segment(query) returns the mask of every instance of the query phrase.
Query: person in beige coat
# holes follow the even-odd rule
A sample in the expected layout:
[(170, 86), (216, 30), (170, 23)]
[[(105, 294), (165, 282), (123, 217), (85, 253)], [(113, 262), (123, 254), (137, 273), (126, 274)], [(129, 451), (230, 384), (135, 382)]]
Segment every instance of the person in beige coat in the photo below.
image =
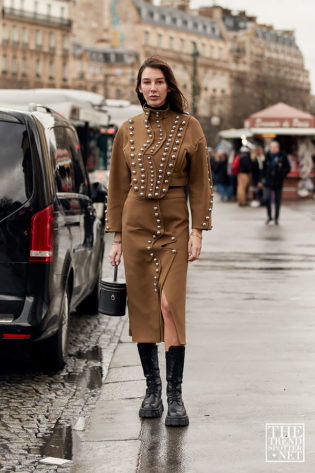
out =
[[(166, 425), (187, 425), (189, 421), (182, 398), (182, 382), (186, 339), (185, 318), (187, 263), (198, 259), (201, 249), (202, 231), (212, 229), (211, 219), (213, 200), (213, 186), (206, 141), (198, 120), (184, 112), (184, 98), (178, 87), (170, 66), (158, 57), (151, 57), (141, 66), (138, 74), (136, 91), (144, 112), (124, 122), (119, 129), (114, 141), (111, 159), (105, 232), (114, 232), (113, 245), (109, 254), (112, 265), (119, 264), (123, 252), (128, 297), (129, 333), (137, 344), (147, 386), (146, 394), (139, 412), (140, 417), (158, 417), (162, 415), (161, 382), (156, 343), (164, 341), (166, 358), (168, 412), (165, 421)], [(187, 184), (188, 188), (192, 230), (189, 235), (189, 215), (184, 188)]]

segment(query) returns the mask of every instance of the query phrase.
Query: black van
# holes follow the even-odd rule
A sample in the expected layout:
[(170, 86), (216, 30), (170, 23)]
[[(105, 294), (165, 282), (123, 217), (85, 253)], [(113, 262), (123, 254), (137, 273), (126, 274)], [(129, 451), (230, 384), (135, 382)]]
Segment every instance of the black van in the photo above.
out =
[(49, 366), (59, 369), (66, 364), (69, 312), (78, 306), (84, 307), (91, 312), (97, 312), (98, 288), (104, 250), (104, 222), (97, 217), (93, 202), (104, 202), (106, 195), (100, 185), (91, 190), (87, 173), (82, 159), (78, 138), (74, 127), (59, 114), (45, 107), (33, 106), (33, 111), (27, 112), (0, 109), (0, 298), (0, 342), (38, 342), (36, 346)]

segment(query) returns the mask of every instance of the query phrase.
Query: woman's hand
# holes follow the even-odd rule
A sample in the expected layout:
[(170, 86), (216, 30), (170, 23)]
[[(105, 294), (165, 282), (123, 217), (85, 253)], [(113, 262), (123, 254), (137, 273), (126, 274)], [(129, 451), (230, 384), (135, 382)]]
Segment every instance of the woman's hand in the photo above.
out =
[[(197, 260), (201, 251), (202, 243), (202, 231), (197, 229), (192, 229), (192, 233), (196, 233), (190, 235), (188, 243), (188, 261), (192, 261)], [(200, 235), (200, 237), (196, 235), (196, 234)]]
[(113, 239), (112, 247), (110, 251), (109, 256), (112, 266), (120, 264), (122, 252), (122, 234), (117, 232), (116, 232), (114, 236), (114, 241)]

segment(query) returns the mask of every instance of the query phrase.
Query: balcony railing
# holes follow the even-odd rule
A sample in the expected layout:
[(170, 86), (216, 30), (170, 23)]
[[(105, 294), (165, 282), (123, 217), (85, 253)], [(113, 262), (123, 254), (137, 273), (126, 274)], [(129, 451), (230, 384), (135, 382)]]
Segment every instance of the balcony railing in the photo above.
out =
[(6, 7), (2, 7), (2, 17), (12, 17), (17, 18), (28, 21), (38, 23), (43, 23), (51, 25), (62, 26), (67, 27), (71, 27), (72, 21), (65, 18), (48, 15), (40, 14), (36, 12), (21, 10), (23, 9), (18, 9)]

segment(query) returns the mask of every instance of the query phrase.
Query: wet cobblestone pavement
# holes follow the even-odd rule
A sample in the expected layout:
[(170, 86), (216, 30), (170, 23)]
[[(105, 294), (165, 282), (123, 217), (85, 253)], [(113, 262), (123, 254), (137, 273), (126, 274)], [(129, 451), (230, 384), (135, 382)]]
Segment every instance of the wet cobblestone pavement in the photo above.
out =
[[(84, 315), (74, 312), (70, 317), (69, 354), (66, 367), (60, 372), (50, 372), (41, 367), (39, 362), (29, 349), (20, 345), (13, 347), (0, 346), (0, 472), (39, 473), (70, 473), (72, 465), (80, 444), (81, 433), (96, 403), (102, 383), (106, 376), (109, 364), (119, 339), (126, 317), (112, 317), (101, 315)], [(40, 462), (47, 456), (71, 461), (62, 466), (44, 464)], [(106, 255), (103, 265), (103, 278), (111, 279), (112, 272)], [(110, 248), (112, 236), (106, 235), (106, 249)]]
[(27, 348), (19, 347), (14, 349), (1, 347), (0, 355), (0, 471), (27, 473), (59, 471), (65, 473), (70, 472), (72, 463), (62, 466), (40, 464), (42, 458), (48, 456), (71, 460), (79, 439), (79, 432), (74, 431), (75, 424), (82, 424), (89, 415), (95, 404), (103, 378), (122, 329), (124, 318), (116, 318), (99, 315), (82, 315), (75, 313), (71, 315), (70, 330), (70, 342), (68, 362), (64, 369), (58, 373), (41, 371)]

